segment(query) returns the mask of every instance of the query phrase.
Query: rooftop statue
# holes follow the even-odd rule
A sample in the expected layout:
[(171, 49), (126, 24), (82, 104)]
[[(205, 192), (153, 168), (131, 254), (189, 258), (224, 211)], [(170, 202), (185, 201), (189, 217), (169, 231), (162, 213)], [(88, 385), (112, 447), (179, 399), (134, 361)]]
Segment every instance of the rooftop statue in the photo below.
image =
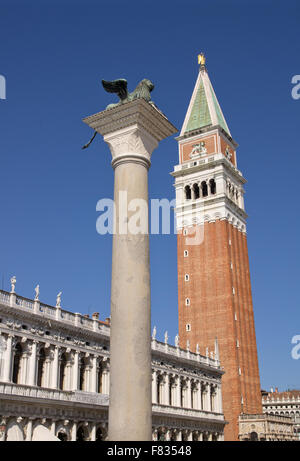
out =
[(198, 64), (201, 64), (199, 65), (204, 66), (206, 61), (206, 59), (203, 52), (201, 52), (198, 56)]
[[(105, 110), (111, 109), (125, 103), (132, 101), (136, 99), (143, 99), (150, 103), (151, 99), (150, 93), (154, 88), (154, 84), (148, 79), (143, 79), (137, 86), (133, 92), (129, 93), (127, 87), (127, 79), (118, 79), (111, 81), (102, 80), (102, 84), (105, 90), (110, 93), (115, 93), (119, 96), (120, 100), (118, 103), (113, 103), (108, 105)], [(91, 144), (95, 137), (97, 133), (96, 130), (89, 142), (82, 147), (82, 149), (87, 148)]]

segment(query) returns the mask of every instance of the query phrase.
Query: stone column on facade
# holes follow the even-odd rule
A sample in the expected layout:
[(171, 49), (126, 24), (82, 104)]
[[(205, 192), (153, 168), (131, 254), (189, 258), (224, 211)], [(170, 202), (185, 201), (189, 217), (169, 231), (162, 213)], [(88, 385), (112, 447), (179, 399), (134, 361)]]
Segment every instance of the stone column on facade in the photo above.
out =
[(187, 378), (186, 381), (186, 406), (187, 408), (191, 408), (191, 382), (190, 378)]
[(96, 391), (97, 393), (97, 378), (98, 380), (97, 369), (98, 365), (97, 364), (97, 356), (94, 356), (92, 359), (92, 363), (91, 380), (90, 391), (95, 393)]
[(26, 385), (27, 383), (28, 374), (29, 368), (29, 363), (30, 351), (27, 337), (23, 336), (21, 340), (22, 348), (22, 352), (20, 360), (20, 384)]
[(158, 403), (163, 405), (165, 402), (165, 388), (164, 375), (162, 374), (161, 373), (158, 381), (159, 391), (159, 401)]
[(28, 384), (32, 386), (36, 385), (36, 378), (37, 358), (37, 341), (34, 340), (32, 343), (31, 348), (31, 352), (29, 370), (29, 375)]
[(193, 433), (190, 429), (187, 434), (187, 440), (189, 441), (193, 441)]
[(51, 387), (55, 389), (59, 388), (58, 387), (58, 376), (59, 358), (59, 350), (58, 346), (55, 346), (54, 349), (53, 359), (52, 366), (52, 383)]
[(91, 426), (90, 435), (90, 441), (96, 441), (96, 424), (92, 424)]
[(166, 373), (165, 376), (164, 385), (165, 389), (164, 396), (164, 404), (166, 405), (170, 405), (170, 378), (168, 373)]
[(13, 336), (8, 334), (6, 342), (6, 348), (4, 356), (4, 366), (3, 381), (6, 382), (11, 382), (11, 378), (12, 358), (12, 354), (13, 356), (12, 348)]
[[(86, 118), (84, 122), (103, 135), (110, 148), (112, 156), (112, 165), (115, 171), (114, 199), (115, 203), (115, 221), (113, 241), (111, 299), (111, 329), (110, 344), (111, 376), (109, 422), (109, 440), (151, 440), (151, 422), (152, 418), (151, 397), (150, 283), (148, 222), (148, 172), (151, 154), (161, 140), (176, 132), (174, 128), (163, 114), (143, 99), (138, 99)], [(137, 221), (133, 217), (138, 207), (144, 208), (141, 212), (143, 215), (141, 228), (137, 230), (133, 224)]]
[(31, 419), (29, 419), (27, 424), (26, 435), (26, 441), (30, 441), (32, 440), (33, 424), (33, 420)]
[(157, 374), (156, 370), (153, 370), (152, 375), (152, 403), (156, 404), (157, 402)]
[(198, 441), (203, 441), (203, 432), (200, 432), (198, 437)]
[(109, 394), (109, 379), (108, 372), (109, 374), (108, 367), (108, 366), (107, 361), (104, 369), (102, 373), (102, 393), (105, 394)]
[(211, 404), (211, 386), (209, 383), (207, 386), (207, 411), (212, 411)]
[(56, 434), (56, 421), (54, 420), (53, 419), (50, 426), (50, 430), (51, 434), (55, 436)]
[(78, 422), (74, 421), (72, 426), (71, 433), (71, 441), (76, 441), (77, 437), (77, 423)]
[(76, 350), (74, 353), (73, 372), (73, 386), (72, 384), (73, 390), (78, 390), (79, 378), (79, 352)]
[(182, 432), (183, 431), (179, 430), (178, 429), (177, 434), (176, 440), (178, 441), (182, 441)]
[(217, 412), (219, 413), (223, 413), (222, 400), (222, 395), (221, 386), (219, 385), (218, 384), (216, 389), (217, 397)]
[(200, 410), (201, 410), (201, 383), (199, 382), (197, 382), (196, 387), (197, 385), (196, 395), (197, 409)]
[(181, 407), (181, 380), (180, 376), (177, 376), (176, 379), (176, 405), (177, 407)]

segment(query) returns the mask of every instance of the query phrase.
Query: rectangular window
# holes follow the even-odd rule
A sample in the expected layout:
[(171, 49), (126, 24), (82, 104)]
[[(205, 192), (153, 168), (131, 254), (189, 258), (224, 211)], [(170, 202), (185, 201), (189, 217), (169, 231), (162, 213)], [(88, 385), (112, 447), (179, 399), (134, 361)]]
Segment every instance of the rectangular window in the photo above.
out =
[(189, 275), (187, 274), (185, 274), (185, 281), (189, 281)]
[(184, 250), (184, 257), (188, 257), (188, 250)]
[(186, 324), (186, 331), (191, 331), (191, 325), (190, 324)]

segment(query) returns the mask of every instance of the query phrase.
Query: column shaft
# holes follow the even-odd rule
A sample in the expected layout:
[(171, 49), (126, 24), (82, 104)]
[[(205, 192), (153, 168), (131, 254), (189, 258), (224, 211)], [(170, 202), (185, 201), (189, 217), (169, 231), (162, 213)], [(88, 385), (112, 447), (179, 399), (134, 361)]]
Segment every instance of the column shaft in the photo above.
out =
[[(116, 166), (115, 175), (116, 232), (113, 239), (111, 306), (110, 368), (111, 376), (109, 422), (109, 440), (151, 440), (152, 409), (151, 404), (151, 368), (150, 327), (150, 278), (149, 255), (149, 234), (132, 234), (128, 225), (128, 231), (124, 234), (119, 234), (119, 224), (124, 225), (126, 217), (121, 216), (120, 209), (124, 211), (122, 203), (119, 211), (119, 191), (126, 191), (129, 205), (131, 200), (142, 199), (148, 204), (148, 173), (146, 164), (132, 162), (128, 163), (122, 163)], [(128, 213), (129, 221), (132, 216)]]

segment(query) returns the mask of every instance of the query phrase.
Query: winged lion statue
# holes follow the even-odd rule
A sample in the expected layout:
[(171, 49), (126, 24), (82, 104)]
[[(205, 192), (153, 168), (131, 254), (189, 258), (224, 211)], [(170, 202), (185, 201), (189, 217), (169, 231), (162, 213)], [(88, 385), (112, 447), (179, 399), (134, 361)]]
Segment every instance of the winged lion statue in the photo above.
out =
[[(102, 84), (105, 90), (110, 93), (116, 93), (120, 99), (119, 102), (110, 104), (107, 106), (105, 110), (108, 110), (125, 103), (132, 101), (136, 99), (143, 99), (150, 103), (151, 97), (150, 93), (154, 88), (154, 84), (148, 79), (143, 79), (137, 86), (133, 92), (129, 93), (127, 87), (127, 79), (118, 79), (111, 81), (102, 80)], [(88, 147), (92, 143), (97, 133), (96, 130), (89, 142), (82, 147), (83, 150)]]

